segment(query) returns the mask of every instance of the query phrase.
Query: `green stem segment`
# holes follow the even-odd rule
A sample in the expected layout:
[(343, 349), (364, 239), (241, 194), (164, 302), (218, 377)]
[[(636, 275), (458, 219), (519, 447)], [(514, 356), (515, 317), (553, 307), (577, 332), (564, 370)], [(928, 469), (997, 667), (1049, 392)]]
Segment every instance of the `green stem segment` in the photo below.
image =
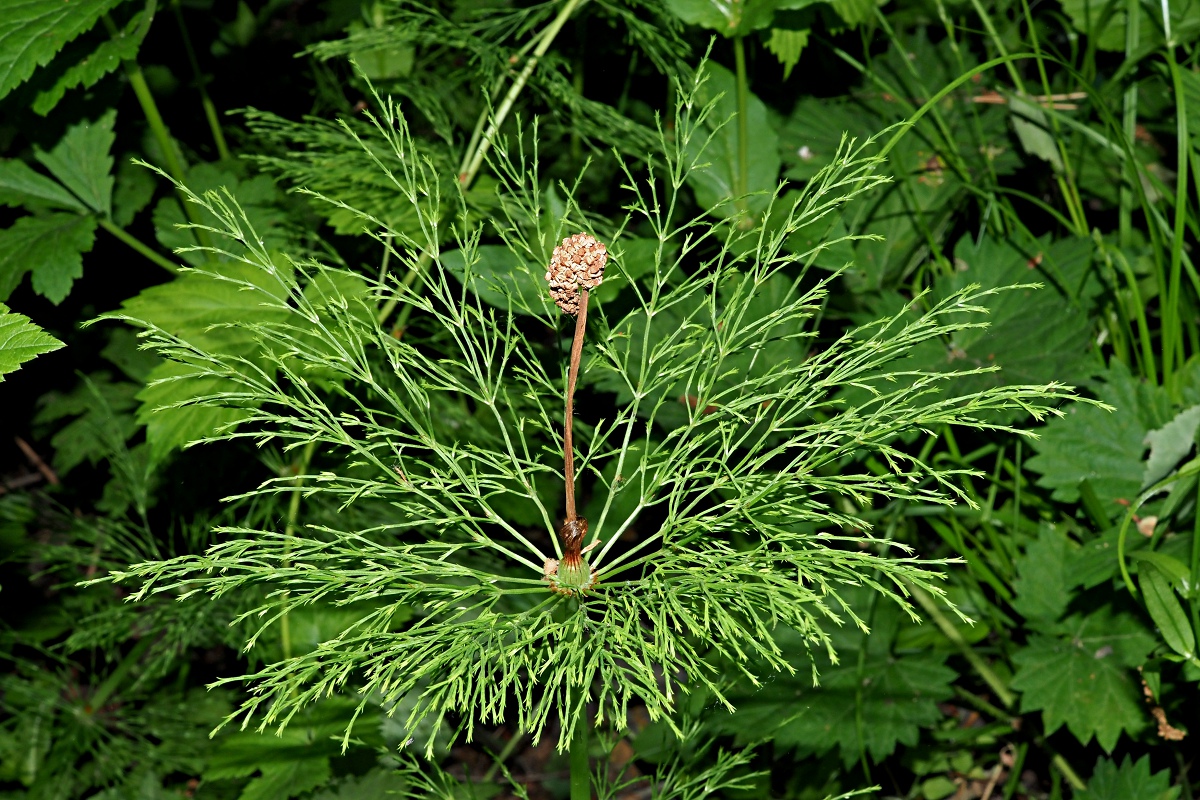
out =
[(591, 800), (590, 773), (588, 755), (588, 725), (585, 711), (582, 719), (577, 721), (570, 745), (570, 800)]
[(746, 196), (749, 191), (749, 143), (748, 120), (748, 97), (749, 93), (745, 54), (744, 37), (737, 35), (734, 39), (734, 48), (736, 72), (736, 94), (738, 129), (737, 172), (735, 186), (735, 194), (738, 198), (739, 209), (746, 210)]
[(1005, 708), (1011, 708), (1017, 699), (1015, 695), (979, 654), (975, 652), (928, 594), (914, 584), (907, 584), (913, 596), (939, 628), (956, 647), (995, 694)]
[[(293, 482), (294, 488), (289, 503), (284, 534), (286, 552), (290, 553), (290, 539), (295, 533), (298, 517), (301, 495), (301, 488), (315, 448), (315, 442), (309, 442), (304, 449), (297, 467), (297, 474)], [(289, 620), (286, 608), (287, 593), (284, 594), (285, 610), (281, 617), (281, 646), (285, 660), (293, 656)], [(284, 567), (289, 565), (289, 561), (285, 556)]]
[[(179, 153), (158, 108), (139, 64), (133, 59), (127, 59), (122, 62), (128, 79), (154, 137), (162, 152), (167, 171), (176, 184), (182, 186), (185, 182), (185, 169)], [(181, 190), (177, 189), (182, 207), (185, 214), (193, 225), (202, 225), (203, 221), (196, 210)], [(195, 228), (194, 233), (199, 244), (205, 247), (212, 247), (208, 233), (200, 228)], [(118, 28), (107, 14), (101, 18), (112, 36), (118, 36)]]
[(217, 151), (219, 159), (223, 161), (232, 158), (223, 133), (215, 106), (205, 87), (205, 78), (202, 73), (189, 36), (185, 20), (183, 16), (180, 0), (174, 0), (172, 6), (180, 31), (185, 51), (191, 67), (207, 121), (211, 131)]
[(178, 272), (178, 267), (173, 263), (111, 221), (101, 218), (97, 222), (102, 228), (146, 258), (161, 267), (174, 274)]

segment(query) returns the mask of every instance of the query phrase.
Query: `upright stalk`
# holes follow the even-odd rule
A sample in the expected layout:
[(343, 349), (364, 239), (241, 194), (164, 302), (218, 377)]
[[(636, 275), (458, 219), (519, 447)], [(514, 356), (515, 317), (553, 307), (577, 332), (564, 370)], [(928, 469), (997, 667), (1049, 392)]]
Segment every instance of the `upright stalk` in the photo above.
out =
[(223, 161), (230, 159), (231, 155), (226, 142), (215, 106), (205, 87), (205, 79), (200, 69), (199, 63), (194, 51), (183, 15), (180, 0), (174, 0), (172, 6), (180, 31), (185, 51), (191, 67), (204, 111), (217, 151), (219, 159)]
[(577, 721), (570, 745), (570, 800), (591, 800), (590, 773), (588, 755), (588, 724), (585, 710), (583, 719)]
[(745, 210), (748, 204), (746, 197), (749, 191), (749, 139), (747, 111), (749, 90), (745, 57), (744, 36), (734, 36), (734, 47), (736, 74), (736, 94), (738, 130), (737, 173), (735, 180), (735, 192), (739, 209)]
[[(293, 482), (295, 487), (289, 502), (284, 534), (285, 538), (285, 559), (283, 564), (285, 568), (290, 565), (290, 538), (294, 535), (298, 518), (302, 487), (315, 447), (315, 442), (309, 442), (304, 449), (297, 467), (297, 474)], [(289, 619), (286, 607), (286, 601), (288, 593), (284, 593), (285, 608), (281, 618), (281, 647), (285, 659), (290, 659), (292, 655), (292, 645)]]

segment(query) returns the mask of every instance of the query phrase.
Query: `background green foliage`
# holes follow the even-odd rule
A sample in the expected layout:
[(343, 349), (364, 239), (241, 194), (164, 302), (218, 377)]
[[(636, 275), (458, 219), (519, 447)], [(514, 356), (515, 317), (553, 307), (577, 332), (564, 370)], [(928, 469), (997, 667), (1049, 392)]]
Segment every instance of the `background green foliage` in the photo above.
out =
[[(1197, 789), (1192, 722), (1200, 709), (1200, 454), (1200, 279), (1190, 255), (1200, 230), (1200, 4), (1123, 2), (580, 0), (434, 3), (31, 0), (0, 13), (0, 389), (13, 433), (0, 493), (0, 796), (18, 798), (566, 797), (571, 724), (606, 712), (589, 745), (596, 796), (820, 798), (845, 792), (899, 798), (1191, 798)], [(611, 244), (611, 266), (594, 298), (578, 406), (582, 507), (628, 588), (603, 589), (590, 617), (549, 596), (539, 573), (561, 513), (561, 399), (570, 326), (549, 304), (540, 279), (554, 241), (583, 229)], [(1076, 386), (1089, 402), (1052, 401), (1062, 416), (1041, 413), (1049, 384)], [(619, 687), (586, 709), (581, 688)]]

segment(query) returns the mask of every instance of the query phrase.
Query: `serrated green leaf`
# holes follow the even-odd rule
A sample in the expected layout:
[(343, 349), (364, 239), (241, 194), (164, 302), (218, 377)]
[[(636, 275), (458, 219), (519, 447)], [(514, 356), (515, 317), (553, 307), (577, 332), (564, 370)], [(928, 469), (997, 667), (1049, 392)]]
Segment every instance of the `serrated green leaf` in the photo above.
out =
[(1077, 739), (1085, 745), (1094, 736), (1106, 752), (1111, 752), (1122, 732), (1135, 734), (1147, 725), (1138, 684), (1130, 668), (1141, 663), (1155, 644), (1155, 639), (1138, 620), (1127, 614), (1114, 614), (1107, 606), (1086, 616), (1076, 615), (1059, 624), (1056, 635), (1036, 634), (1013, 657), (1017, 670), (1011, 686), (1022, 693), (1021, 711), (1042, 711), (1046, 733), (1051, 733), (1065, 724)]
[(1174, 800), (1180, 795), (1181, 787), (1171, 787), (1171, 775), (1169, 769), (1150, 774), (1150, 756), (1144, 756), (1135, 762), (1127, 755), (1120, 765), (1110, 759), (1098, 759), (1092, 775), (1087, 782), (1087, 787), (1074, 793), (1074, 800)]
[(10, 0), (6, 5), (4, 16), (0, 16), (0, 99), (29, 78), (37, 67), (46, 65), (65, 44), (91, 28), (103, 14), (120, 4), (124, 0), (74, 0), (66, 4), (60, 0)]
[(552, 312), (548, 286), (544, 278), (544, 267), (527, 264), (506, 247), (498, 245), (483, 245), (476, 248), (476, 258), (469, 266), (469, 273), (463, 252), (457, 249), (441, 255), (442, 265), (461, 282), (467, 283), (471, 291), (487, 304), (519, 314), (547, 315)]
[(38, 93), (33, 105), (34, 112), (44, 116), (56, 106), (68, 90), (78, 87), (90, 88), (106, 75), (119, 68), (123, 60), (131, 60), (135, 58), (141, 43), (150, 26), (141, 24), (145, 12), (140, 12), (132, 17), (121, 32), (100, 44), (94, 51), (59, 77), (51, 88)]
[(313, 796), (312, 800), (387, 800), (394, 797), (398, 798), (403, 796), (408, 783), (401, 773), (383, 768), (375, 768), (363, 775), (345, 777), (334, 786), (328, 788)]
[[(113, 382), (110, 375), (100, 372), (88, 375), (88, 381), (80, 384), (68, 393), (53, 392), (39, 399), (39, 409), (33, 420), (34, 424), (43, 428), (59, 427), (51, 423), (68, 422), (57, 430), (50, 441), (54, 452), (53, 465), (59, 476), (64, 476), (85, 461), (95, 465), (111, 456), (111, 450), (105, 439), (113, 435), (124, 441), (131, 439), (138, 427), (132, 411), (138, 406), (135, 397), (140, 387), (132, 382)], [(103, 401), (97, 403), (97, 395)]]
[(113, 222), (120, 227), (126, 227), (133, 221), (134, 217), (148, 205), (152, 199), (156, 188), (154, 174), (149, 170), (132, 162), (129, 158), (125, 158), (117, 166), (113, 199)]
[(775, 9), (781, 5), (775, 0), (736, 0), (732, 2), (725, 0), (667, 0), (666, 5), (671, 12), (685, 22), (720, 32), (725, 36), (741, 36), (770, 25)]
[(798, 62), (803, 51), (807, 45), (810, 32), (810, 29), (796, 30), (781, 28), (772, 28), (770, 37), (766, 43), (766, 47), (778, 60), (784, 69), (784, 81), (789, 78), (791, 72)]
[(329, 758), (310, 758), (262, 768), (262, 774), (250, 781), (239, 796), (239, 800), (283, 800), (299, 796), (328, 782), (332, 775)]
[(0, 302), (0, 382), (3, 382), (3, 376), (19, 369), (21, 365), (40, 355), (62, 348), (64, 344), (45, 332), (30, 321), (28, 317), (11, 311), (6, 305)]
[[(822, 754), (838, 747), (843, 763), (849, 766), (859, 760), (864, 748), (876, 762), (890, 756), (899, 744), (914, 745), (922, 727), (932, 726), (944, 717), (936, 704), (954, 695), (951, 684), (958, 675), (945, 664), (946, 652), (899, 653), (892, 649), (900, 628), (914, 624), (895, 606), (880, 600), (871, 623), (872, 632), (866, 635), (851, 625), (834, 632), (840, 662), (837, 666), (818, 655), (820, 686), (813, 687), (806, 658), (797, 658), (795, 676), (775, 678), (768, 684), (734, 700), (737, 712), (716, 721), (717, 727), (745, 742), (770, 738), (777, 747), (798, 747), (804, 753)], [(865, 593), (851, 593), (849, 598), (865, 611)], [(784, 648), (789, 647), (789, 633), (778, 639)], [(858, 661), (865, 642), (861, 670)], [(860, 709), (863, 725), (857, 722)]]
[(94, 243), (94, 233), (98, 223), (93, 217), (66, 213), (53, 213), (42, 216), (26, 216), (19, 219), (10, 228), (0, 231), (0, 301), (6, 300), (20, 283), (26, 272), (31, 272), (33, 290), (57, 305), (69, 294), (73, 281), (82, 275), (82, 253), (90, 251)]
[[(698, 103), (707, 103), (721, 94), (710, 118), (711, 130), (720, 125), (700, 154), (700, 149), (707, 137), (699, 134), (688, 143), (688, 156), (707, 166), (692, 168), (687, 175), (687, 181), (692, 188), (700, 205), (726, 217), (739, 213), (738, 205), (732, 202), (738, 193), (739, 179), (739, 127), (735, 78), (729, 71), (714, 63), (707, 66), (707, 81), (697, 99)], [(747, 209), (754, 214), (762, 213), (769, 204), (771, 195), (777, 187), (781, 165), (778, 149), (778, 139), (767, 113), (766, 105), (754, 94), (748, 92), (746, 107), (746, 129), (749, 137), (746, 191), (751, 194), (745, 201)]]
[(1162, 389), (1139, 383), (1124, 364), (1114, 359), (1095, 390), (1098, 398), (1116, 409), (1113, 414), (1099, 407), (1078, 403), (1068, 406), (1065, 417), (1053, 419), (1039, 431), (1041, 437), (1031, 443), (1037, 454), (1027, 462), (1028, 468), (1042, 475), (1037, 484), (1053, 490), (1052, 498), (1064, 502), (1075, 502), (1079, 499), (1078, 484), (1085, 479), (1089, 480), (1099, 499), (1113, 516), (1125, 510), (1120, 501), (1133, 501), (1142, 487), (1144, 442), (1148, 431), (1162, 426), (1171, 416), (1169, 399)]
[[(279, 191), (270, 177), (261, 175), (243, 181), (234, 174), (215, 165), (202, 163), (193, 167), (188, 171), (186, 183), (190, 189), (198, 194), (208, 191), (228, 192), (237, 198), (238, 204), (266, 248), (279, 249), (288, 242), (282, 227), (286, 216), (277, 205)], [(193, 231), (181, 226), (189, 223), (179, 202), (174, 196), (164, 197), (154, 208), (153, 219), (158, 241), (167, 249), (194, 248), (199, 244)], [(200, 266), (213, 257), (209, 253), (194, 251), (179, 253), (181, 259), (194, 266)], [(220, 226), (220, 221), (206, 210), (197, 207), (196, 212), (205, 224)]]
[(13, 207), (25, 205), (30, 207), (47, 206), (54, 208), (65, 209), (82, 213), (88, 211), (84, 205), (60, 184), (36, 172), (23, 162), (16, 159), (2, 159), (0, 163), (0, 203)]
[[(237, 262), (209, 264), (206, 272), (183, 273), (173, 281), (147, 289), (124, 303), (121, 310), (132, 318), (158, 326), (192, 344), (217, 352), (254, 358), (260, 347), (257, 338), (236, 325), (243, 319), (266, 322), (285, 317), (287, 313), (269, 305), (280, 300), (284, 289), (261, 268)], [(137, 419), (147, 426), (147, 437), (158, 461), (172, 450), (212, 434), (220, 427), (237, 422), (247, 413), (237, 408), (216, 408), (185, 405), (194, 398), (216, 394), (229, 388), (225, 380), (209, 377), (193, 377), (191, 371), (174, 362), (166, 362), (153, 369), (148, 378), (148, 385), (137, 396), (142, 403)]]
[(110, 152), (115, 139), (114, 127), (116, 110), (111, 109), (94, 122), (84, 121), (70, 127), (64, 135), (48, 153), (35, 148), (35, 157), (64, 185), (89, 207), (103, 216), (110, 216), (114, 180), (112, 174), (113, 158)]
[(860, 25), (873, 18), (876, 6), (875, 0), (830, 0), (830, 4), (837, 13), (847, 25), (852, 26)]
[(1033, 624), (1057, 621), (1065, 612), (1073, 594), (1070, 588), (1067, 565), (1072, 548), (1071, 542), (1059, 527), (1043, 524), (1037, 540), (1030, 544), (1023, 555), (1016, 561), (1017, 577), (1012, 584), (1016, 597), (1012, 604), (1014, 609)]
[(1178, 462), (1190, 453), (1195, 443), (1197, 430), (1200, 425), (1200, 404), (1181, 411), (1163, 427), (1148, 433), (1144, 439), (1150, 448), (1141, 484), (1147, 488), (1168, 475)]
[(1146, 566), (1139, 570), (1138, 580), (1148, 612), (1161, 633), (1166, 644), (1178, 654), (1188, 659), (1194, 658), (1195, 652), (1195, 639), (1191, 624), (1172, 588), (1170, 578), (1149, 562), (1145, 562)]
[(972, 282), (986, 289), (1040, 281), (1041, 289), (1023, 289), (1001, 292), (988, 299), (988, 327), (963, 330), (953, 335), (946, 358), (951, 369), (999, 366), (1001, 371), (960, 378), (946, 391), (959, 394), (999, 385), (1046, 383), (1054, 380), (1074, 385), (1092, 376), (1102, 365), (1092, 354), (1092, 323), (1088, 312), (1090, 299), (1101, 290), (1092, 268), (1092, 247), (1089, 239), (1074, 238), (1038, 242), (1035, 250), (1022, 251), (1006, 242), (985, 237), (977, 243), (965, 236), (954, 249), (956, 273), (937, 282), (934, 293), (943, 297)]

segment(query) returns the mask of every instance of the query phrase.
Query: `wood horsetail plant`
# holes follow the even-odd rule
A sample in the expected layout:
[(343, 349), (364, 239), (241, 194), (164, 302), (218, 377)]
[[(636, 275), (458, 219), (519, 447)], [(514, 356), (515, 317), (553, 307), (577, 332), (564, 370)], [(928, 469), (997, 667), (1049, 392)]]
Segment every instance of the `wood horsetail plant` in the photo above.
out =
[[(997, 386), (957, 397), (945, 389), (962, 371), (920, 371), (904, 360), (913, 350), (982, 324), (979, 288), (918, 297), (902, 311), (833, 340), (819, 339), (819, 320), (838, 273), (815, 267), (839, 241), (820, 237), (848, 201), (883, 184), (879, 143), (843, 143), (831, 165), (787, 199), (778, 191), (760, 218), (730, 215), (728, 205), (697, 217), (681, 213), (687, 173), (704, 169), (703, 148), (720, 126), (698, 98), (702, 69), (680, 85), (673, 123), (645, 164), (622, 162), (628, 214), (618, 222), (586, 215), (572, 187), (558, 187), (566, 201), (550, 208), (539, 176), (536, 135), (497, 141), (489, 159), (499, 192), (486, 223), (465, 200), (447, 154), (418, 148), (395, 104), (380, 99), (372, 128), (344, 125), (344, 143), (361, 149), (395, 191), (402, 212), (384, 221), (335, 196), (315, 196), (359, 217), (396, 268), (417, 272), (420, 281), (375, 277), (266, 249), (230, 194), (186, 192), (221, 244), (189, 278), (198, 286), (230, 284), (257, 298), (260, 315), (214, 321), (245, 333), (236, 352), (182, 338), (129, 303), (117, 317), (142, 328), (147, 345), (176, 366), (168, 379), (195, 388), (183, 407), (227, 415), (214, 439), (248, 438), (313, 454), (306, 471), (267, 482), (251, 494), (291, 493), (305, 525), (220, 528), (224, 539), (204, 553), (134, 565), (109, 579), (140, 584), (132, 597), (244, 594), (253, 628), (246, 648), (298, 606), (332, 603), (362, 614), (314, 648), (257, 668), (243, 678), (254, 690), (239, 712), (243, 725), (283, 726), (307, 705), (340, 690), (394, 714), (403, 702), (409, 732), (423, 720), (457, 719), (468, 738), (476, 725), (510, 720), (535, 739), (556, 730), (561, 749), (590, 718), (622, 730), (633, 705), (670, 724), (680, 691), (702, 689), (728, 708), (720, 672), (732, 668), (751, 678), (793, 666), (773, 631), (791, 627), (808, 647), (831, 651), (830, 626), (864, 625), (838, 592), (866, 584), (904, 607), (912, 585), (939, 596), (937, 565), (873, 537), (861, 512), (895, 503), (969, 504), (956, 470), (944, 470), (902, 451), (905, 432), (954, 425), (996, 430), (999, 411), (1019, 407), (1041, 417), (1072, 393), (1061, 386)], [(579, 253), (590, 254), (619, 294), (594, 293), (591, 346), (583, 348), (591, 273), (579, 274)], [(564, 371), (556, 323), (578, 309), (569, 365)], [(412, 309), (402, 337), (383, 323), (388, 303)], [(584, 358), (581, 413), (572, 421), (575, 381)], [(565, 489), (568, 507), (561, 541), (554, 520)], [(576, 460), (581, 498), (591, 525), (576, 512)], [(548, 262), (554, 302), (541, 278)], [(565, 393), (566, 427), (557, 426)]]

